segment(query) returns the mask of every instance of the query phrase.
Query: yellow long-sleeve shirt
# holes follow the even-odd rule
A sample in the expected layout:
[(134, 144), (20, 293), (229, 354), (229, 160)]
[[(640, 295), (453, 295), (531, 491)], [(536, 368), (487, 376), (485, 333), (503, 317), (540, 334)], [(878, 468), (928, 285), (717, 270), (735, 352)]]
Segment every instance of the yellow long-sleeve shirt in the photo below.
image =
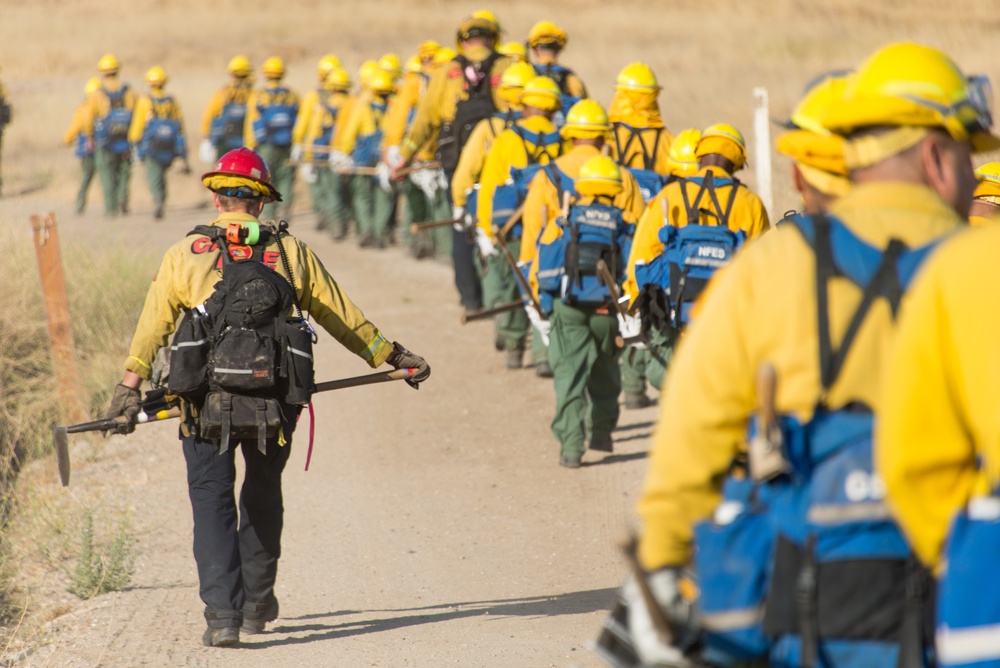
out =
[[(637, 261), (649, 261), (663, 253), (663, 244), (657, 235), (664, 224), (663, 201), (668, 202), (668, 217), (670, 224), (676, 227), (683, 227), (689, 223), (681, 189), (685, 187), (690, 205), (694, 207), (700, 185), (694, 182), (677, 181), (667, 185), (648, 205), (637, 226), (627, 268), (627, 279), (623, 289), (633, 300), (638, 296), (639, 288), (635, 279), (635, 265)], [(767, 213), (760, 198), (744, 186), (739, 185), (728, 221), (729, 230), (746, 232), (748, 238), (752, 238), (769, 229), (770, 225)], [(718, 224), (721, 214), (706, 191), (697, 205), (701, 212), (699, 218), (700, 224), (713, 225)], [(705, 177), (711, 172), (715, 180), (732, 177), (720, 168), (710, 166), (702, 169), (692, 178)], [(724, 210), (731, 196), (733, 186), (727, 185), (714, 189), (720, 205)], [(710, 211), (716, 215), (707, 214), (704, 210)]]
[(327, 97), (329, 93), (323, 89), (319, 88), (306, 92), (302, 97), (300, 101), (299, 110), (292, 133), (292, 139), (294, 144), (303, 144), (307, 133), (313, 121), (314, 116), (321, 113), (324, 109), (321, 100)]
[(210, 134), (212, 121), (223, 113), (224, 107), (229, 104), (247, 104), (252, 92), (252, 86), (249, 79), (244, 79), (230, 84), (216, 91), (210, 99), (202, 118), (201, 129), (202, 138), (208, 138)]
[(333, 148), (349, 155), (354, 149), (359, 138), (370, 135), (379, 130), (383, 121), (385, 112), (384, 104), (371, 92), (365, 91), (361, 95), (351, 109), (342, 132), (335, 133)]
[[(85, 127), (85, 136), (94, 137), (94, 122), (107, 116), (111, 109), (111, 102), (108, 93), (117, 93), (125, 85), (116, 78), (112, 77), (106, 77), (103, 82), (102, 87), (91, 94), (86, 102), (87, 112), (87, 121)], [(136, 103), (136, 95), (130, 87), (125, 92), (123, 98), (123, 105), (125, 109), (134, 110)]]
[(455, 206), (465, 207), (467, 200), (467, 193), (475, 184), (479, 182), (487, 155), (493, 142), (509, 125), (502, 117), (492, 116), (479, 122), (470, 135), (468, 140), (460, 155), (459, 161), (452, 179), (452, 201)]
[[(572, 69), (566, 76), (564, 84), (564, 92), (573, 97), (579, 98), (583, 99), (589, 97), (584, 82)], [(557, 60), (551, 56), (535, 54), (535, 64), (536, 72), (539, 68), (546, 70), (546, 65), (557, 65)], [(540, 74), (548, 77), (558, 82), (559, 76), (555, 71), (543, 71)], [(568, 109), (562, 109), (563, 113), (568, 112)]]
[[(532, 288), (537, 297), (536, 261), (538, 249), (537, 243), (550, 243), (562, 235), (562, 229), (555, 223), (563, 207), (557, 186), (553, 183), (546, 172), (542, 170), (535, 176), (529, 187), (522, 219), (523, 239), (520, 249), (519, 263), (531, 263), (530, 278)], [(613, 199), (613, 204), (623, 210), (623, 219), (628, 223), (636, 223), (643, 210), (644, 202), (636, 180), (627, 172), (623, 172), (623, 190)], [(602, 154), (595, 146), (579, 145), (554, 161), (555, 166), (567, 177), (576, 180), (583, 163)], [(542, 219), (543, 207), (547, 210), (547, 217)]]
[[(189, 235), (168, 249), (148, 292), (132, 342), (125, 368), (148, 380), (157, 351), (167, 343), (182, 310), (202, 304), (214, 293), (214, 285), (221, 279), (221, 255), (207, 236)], [(294, 274), (296, 293), (303, 310), (345, 347), (363, 359), (374, 368), (383, 363), (393, 347), (343, 291), (309, 247), (294, 237), (284, 236), (282, 241)], [(279, 254), (276, 240), (272, 236), (259, 259), (283, 276), (288, 278)], [(223, 227), (233, 222), (257, 221), (253, 216), (243, 213), (223, 213), (211, 224)]]
[[(279, 101), (290, 105), (298, 102), (299, 98), (294, 92), (283, 86), (269, 82), (265, 88), (254, 91), (248, 99), (244, 129), (244, 144), (250, 148), (255, 148), (258, 143), (254, 135), (253, 123), (261, 116), (258, 106), (265, 108)], [(284, 88), (285, 92), (279, 95), (277, 91), (278, 87)]]
[[(427, 87), (427, 93), (421, 101), (411, 127), (401, 146), (401, 155), (407, 161), (419, 150), (430, 145), (439, 132), (442, 125), (454, 119), (458, 100), (469, 99), (464, 89), (465, 80), (460, 65), (456, 60), (434, 71)], [(506, 57), (501, 57), (494, 62), (490, 72), (490, 81), (495, 105), (498, 110), (506, 109), (506, 104), (499, 95), (498, 90), (502, 73), (512, 61)], [(464, 54), (472, 63), (479, 63), (487, 59), (492, 52), (486, 47), (477, 46), (467, 50)]]
[(552, 121), (543, 116), (533, 116), (519, 120), (514, 127), (503, 131), (491, 145), (485, 159), (480, 177), (480, 186), (477, 215), (479, 226), (488, 232), (492, 229), (493, 195), (496, 188), (508, 179), (512, 168), (522, 168), (533, 162), (544, 165), (549, 163), (563, 152), (565, 142), (561, 139), (547, 146), (538, 146), (527, 138), (523, 138), (517, 130), (522, 129), (531, 133), (542, 134), (556, 133), (556, 128)]
[[(383, 142), (384, 147), (401, 146), (414, 121), (421, 100), (425, 96), (429, 81), (429, 77), (421, 73), (407, 73), (397, 92), (390, 101), (383, 124), (384, 137)], [(437, 137), (439, 130), (435, 130), (416, 155), (416, 159), (420, 161), (430, 161), (435, 159), (437, 147)]]
[[(661, 399), (662, 410), (654, 435), (647, 478), (638, 509), (644, 523), (639, 554), (642, 566), (650, 571), (689, 562), (693, 525), (709, 516), (717, 506), (725, 473), (744, 442), (748, 422), (755, 409), (754, 378), (761, 364), (771, 362), (777, 371), (776, 411), (809, 420), (821, 394), (816, 303), (815, 256), (796, 228), (784, 225), (745, 248), (715, 281), (710, 299), (704, 301), (698, 318), (691, 323), (673, 359)], [(965, 224), (943, 200), (926, 187), (900, 183), (859, 184), (833, 205), (830, 212), (865, 241), (883, 249), (893, 237), (912, 247), (923, 245)], [(888, 302), (878, 299), (866, 317), (838, 378), (827, 395), (827, 405), (834, 410), (852, 401), (864, 403), (881, 415), (882, 362), (892, 351), (894, 328)], [(861, 300), (861, 290), (846, 279), (834, 279), (829, 286), (830, 329), (833, 347), (839, 346), (849, 321)]]
[(613, 137), (609, 143), (612, 157), (620, 164), (626, 167), (642, 169), (650, 169), (661, 175), (668, 175), (670, 171), (668, 165), (669, 151), (675, 137), (665, 127), (629, 126), (616, 122), (613, 126)]
[(881, 412), (876, 423), (875, 466), (886, 486), (886, 500), (918, 557), (928, 566), (940, 568), (944, 543), (956, 513), (974, 496), (984, 496), (1000, 484), (1000, 413), (995, 405), (1000, 392), (1000, 353), (995, 342), (1000, 326), (1000, 306), (995, 295), (999, 270), (995, 251), (1000, 240), (1000, 226), (989, 224), (966, 231), (949, 241), (929, 259), (904, 299), (895, 345), (885, 365)]
[(134, 144), (139, 143), (148, 124), (153, 118), (165, 118), (178, 121), (182, 125), (181, 134), (183, 134), (183, 118), (179, 103), (171, 96), (165, 95), (162, 90), (153, 91), (153, 96), (143, 96), (139, 98), (134, 109), (128, 135), (130, 142)]
[[(319, 146), (325, 143), (320, 141), (325, 133), (330, 132), (326, 145), (330, 147), (339, 127), (347, 121), (345, 117), (349, 112), (349, 95), (344, 91), (326, 92), (326, 98), (316, 101), (317, 109), (310, 114), (310, 122), (299, 142), (308, 147)], [(321, 149), (314, 150), (307, 148), (302, 155), (307, 160), (315, 159), (323, 160), (329, 157), (329, 152)]]
[(86, 135), (86, 129), (89, 117), (86, 99), (84, 102), (80, 104), (74, 112), (71, 122), (64, 136), (64, 143), (68, 145), (75, 144), (81, 134)]

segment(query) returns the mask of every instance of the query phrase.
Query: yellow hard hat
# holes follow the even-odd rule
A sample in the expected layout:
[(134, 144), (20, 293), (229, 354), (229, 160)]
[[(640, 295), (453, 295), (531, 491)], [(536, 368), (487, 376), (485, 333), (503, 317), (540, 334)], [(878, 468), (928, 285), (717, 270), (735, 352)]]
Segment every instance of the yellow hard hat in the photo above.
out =
[(262, 66), (262, 72), (268, 79), (281, 79), (285, 74), (285, 65), (282, 59), (276, 56), (272, 56), (265, 60)]
[[(896, 126), (911, 128), (942, 128), (957, 141), (969, 141), (976, 153), (1000, 148), (1000, 139), (992, 134), (991, 93), (988, 80), (984, 77), (966, 77), (950, 57), (937, 49), (913, 43), (894, 43), (878, 50), (863, 63), (846, 87), (840, 100), (830, 105), (823, 117), (823, 126), (834, 132), (845, 136), (865, 127)], [(891, 147), (883, 136), (880, 147), (865, 146), (866, 156), (849, 156), (848, 162), (855, 167), (869, 165), (898, 153), (919, 141), (921, 134), (909, 132), (910, 142), (895, 137)], [(850, 141), (845, 150), (853, 151)]]
[(456, 33), (456, 44), (460, 49), (462, 41), (478, 37), (491, 38), (494, 48), (499, 44), (500, 32), (499, 22), (494, 14), (487, 10), (481, 10), (474, 13), (462, 21)]
[(441, 46), (437, 41), (431, 40), (427, 40), (420, 44), (417, 51), (417, 55), (420, 60), (424, 60), (433, 59), (435, 55)]
[(317, 75), (325, 81), (328, 74), (335, 69), (341, 66), (341, 61), (335, 54), (327, 54), (320, 59), (317, 65)]
[(979, 181), (979, 184), (974, 193), (974, 197), (978, 198), (985, 197), (1000, 197), (1000, 162), (991, 162), (983, 165), (976, 169), (975, 173)]
[(623, 191), (621, 168), (614, 160), (607, 156), (601, 155), (588, 159), (580, 168), (577, 178), (574, 182), (575, 190), (581, 195), (602, 196), (614, 197)]
[(367, 81), (367, 87), (375, 93), (384, 95), (394, 92), (396, 88), (394, 80), (390, 73), (378, 68), (376, 71), (372, 72)]
[(330, 71), (324, 80), (324, 89), (329, 90), (348, 90), (351, 86), (351, 81), (349, 73), (342, 67), (337, 67)]
[(670, 174), (682, 177), (694, 176), (699, 170), (696, 152), (696, 147), (702, 136), (702, 132), (695, 128), (688, 128), (677, 134), (670, 146), (667, 163)]
[(533, 67), (526, 62), (514, 62), (505, 69), (502, 75), (499, 90), (500, 96), (509, 104), (520, 107), (520, 97), (523, 89), (528, 82), (537, 76)]
[(439, 66), (444, 65), (452, 61), (458, 55), (457, 51), (448, 47), (442, 47), (435, 53), (433, 61), (434, 66)]
[(542, 46), (555, 47), (559, 49), (564, 48), (568, 40), (568, 37), (565, 31), (550, 21), (540, 21), (533, 26), (529, 32), (527, 43), (531, 48), (538, 48)]
[(150, 68), (145, 75), (145, 82), (154, 87), (162, 86), (167, 82), (168, 78), (167, 74), (161, 66), (156, 65)]
[(605, 109), (597, 102), (591, 99), (584, 99), (573, 105), (566, 114), (566, 121), (560, 132), (565, 139), (586, 139), (604, 136), (610, 131), (610, 123)]
[(522, 105), (526, 107), (531, 107), (545, 111), (556, 111), (560, 109), (562, 104), (562, 95), (558, 84), (550, 78), (542, 76), (535, 76), (526, 82), (519, 98)]
[(520, 42), (511, 41), (503, 44), (498, 48), (498, 52), (501, 54), (509, 57), (516, 61), (527, 62), (527, 48)]
[(634, 62), (624, 67), (617, 76), (615, 88), (619, 90), (627, 90), (647, 92), (660, 90), (657, 79), (653, 71), (647, 64), (640, 62)]
[(104, 74), (113, 74), (118, 72), (120, 65), (118, 58), (114, 55), (109, 53), (101, 57), (98, 63), (98, 70)]
[(402, 65), (399, 56), (394, 53), (386, 53), (377, 61), (380, 68), (391, 76), (393, 80), (398, 79), (402, 72)]
[(739, 170), (745, 165), (747, 157), (745, 141), (741, 132), (732, 125), (721, 123), (709, 126), (702, 132), (702, 136), (696, 146), (695, 155), (700, 158), (705, 155), (714, 154), (720, 155), (732, 162), (735, 170)]
[(100, 88), (101, 88), (102, 83), (99, 77), (92, 77), (87, 81), (85, 85), (84, 90), (85, 95), (89, 96)]
[(413, 74), (420, 74), (423, 70), (423, 65), (419, 57), (415, 55), (407, 59), (404, 68), (406, 72)]
[(249, 77), (252, 73), (252, 67), (248, 57), (241, 55), (237, 55), (230, 60), (227, 67), (228, 74), (238, 77)]
[(360, 65), (358, 72), (358, 78), (361, 85), (367, 87), (369, 84), (370, 78), (380, 69), (376, 60), (366, 60)]

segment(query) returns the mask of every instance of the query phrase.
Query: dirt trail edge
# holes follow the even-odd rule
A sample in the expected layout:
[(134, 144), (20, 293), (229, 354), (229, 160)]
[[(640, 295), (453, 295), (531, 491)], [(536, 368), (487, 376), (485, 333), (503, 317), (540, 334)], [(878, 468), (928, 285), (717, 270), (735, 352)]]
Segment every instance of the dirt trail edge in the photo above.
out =
[[(327, 393), (315, 397), (316, 441), (310, 471), (303, 471), (308, 440), (308, 414), (302, 414), (285, 477), (285, 530), (277, 590), (282, 612), (269, 633), (246, 637), (237, 649), (206, 649), (199, 644), (204, 625), (190, 541), (192, 525), (176, 424), (149, 425), (107, 442), (96, 461), (86, 461), (87, 444), (75, 441), (73, 485), (120, 484), (135, 514), (140, 537), (136, 581), (131, 590), (71, 603), (69, 612), (53, 620), (48, 641), (15, 664), (37, 666), (423, 666), (598, 666), (587, 646), (594, 638), (624, 571), (615, 544), (628, 526), (657, 409), (624, 412), (613, 456), (587, 454), (583, 469), (572, 471), (558, 467), (558, 447), (548, 428), (554, 404), (551, 382), (536, 378), (532, 370), (505, 371), (502, 355), (492, 351), (492, 323), (461, 325), (449, 266), (406, 258), (402, 249), (360, 251), (352, 241), (334, 244), (303, 215), (292, 229), (309, 242), (351, 296), (386, 335), (428, 358), (434, 372), (419, 392), (400, 382)], [(317, 348), (317, 381), (367, 373), (365, 365), (324, 334)], [(161, 225), (137, 221), (162, 248), (209, 214), (192, 214)]]

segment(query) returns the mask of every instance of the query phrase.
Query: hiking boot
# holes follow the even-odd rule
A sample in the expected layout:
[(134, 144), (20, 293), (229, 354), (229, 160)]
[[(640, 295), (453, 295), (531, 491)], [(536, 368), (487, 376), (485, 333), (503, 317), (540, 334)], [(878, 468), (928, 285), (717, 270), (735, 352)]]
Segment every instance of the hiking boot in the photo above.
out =
[(506, 360), (506, 368), (509, 370), (513, 370), (522, 368), (523, 349), (519, 348), (507, 349)]
[(121, 215), (126, 216), (129, 214), (128, 205), (126, 204), (122, 204), (119, 210)]
[(332, 237), (334, 241), (341, 241), (345, 239), (348, 235), (348, 230), (346, 225), (342, 225), (337, 228), (337, 230), (333, 233)]
[(497, 336), (494, 341), (495, 350), (498, 352), (504, 351), (506, 347), (504, 341), (502, 337)]
[(158, 220), (163, 218), (164, 214), (164, 205), (161, 203), (156, 206), (153, 218)]
[(535, 373), (537, 377), (542, 378), (553, 378), (554, 374), (552, 369), (548, 361), (543, 360), (535, 366)]
[(581, 456), (561, 456), (559, 463), (561, 467), (573, 469), (580, 468), (582, 465)]
[(654, 402), (643, 392), (638, 393), (625, 393), (625, 408), (630, 410), (646, 408), (652, 406)]
[(612, 453), (613, 451), (613, 442), (610, 436), (592, 436), (589, 446), (589, 449), (601, 452)]
[(243, 619), (241, 631), (250, 634), (256, 634), (264, 632), (266, 624), (277, 619), (279, 611), (278, 600), (275, 598), (269, 603), (246, 604), (243, 609)]
[(240, 628), (233, 626), (225, 626), (227, 627), (217, 628), (208, 627), (203, 635), (203, 644), (207, 647), (228, 647), (233, 646), (239, 643), (240, 633)]
[(375, 241), (374, 236), (371, 232), (367, 232), (362, 234), (358, 241), (358, 247), (364, 248), (372, 246)]

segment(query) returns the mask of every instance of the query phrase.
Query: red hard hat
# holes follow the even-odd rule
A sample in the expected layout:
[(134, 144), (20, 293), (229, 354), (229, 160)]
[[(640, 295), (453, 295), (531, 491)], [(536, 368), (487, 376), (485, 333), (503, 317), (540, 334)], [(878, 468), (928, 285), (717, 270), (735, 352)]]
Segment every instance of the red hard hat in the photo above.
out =
[(238, 176), (251, 179), (268, 188), (272, 196), (272, 201), (282, 201), (280, 193), (270, 184), (270, 172), (265, 160), (255, 151), (244, 146), (227, 152), (219, 158), (213, 170), (202, 175), (202, 181), (218, 175)]

